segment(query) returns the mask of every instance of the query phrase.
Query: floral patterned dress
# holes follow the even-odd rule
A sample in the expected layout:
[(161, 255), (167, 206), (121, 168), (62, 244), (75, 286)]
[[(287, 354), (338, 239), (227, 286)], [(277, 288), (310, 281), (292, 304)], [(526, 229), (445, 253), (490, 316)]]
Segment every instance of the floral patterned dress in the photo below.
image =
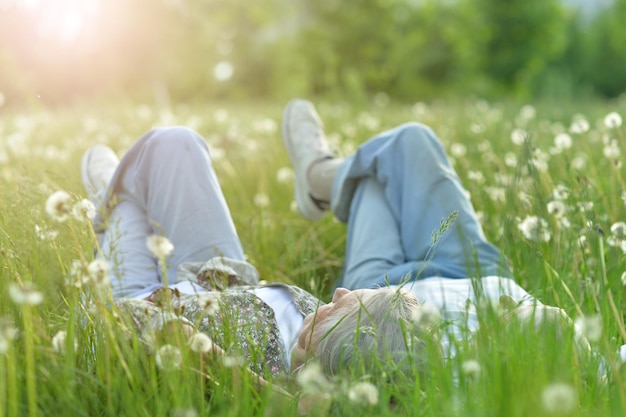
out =
[[(275, 375), (287, 373), (289, 369), (288, 357), (273, 309), (251, 291), (258, 287), (258, 276), (255, 276), (256, 270), (243, 271), (239, 269), (216, 266), (215, 259), (203, 264), (183, 264), (178, 268), (177, 281), (191, 280), (201, 285), (208, 291), (195, 294), (182, 294), (176, 290), (164, 289), (158, 290), (146, 299), (123, 298), (116, 301), (116, 306), (121, 313), (120, 318), (138, 330), (141, 340), (149, 346), (153, 345), (153, 335), (163, 328), (167, 323), (177, 320), (181, 320), (191, 324), (199, 331), (206, 334), (229, 355), (242, 358), (251, 370), (260, 375), (268, 373)], [(305, 316), (313, 312), (323, 303), (317, 298), (296, 286), (280, 284), (270, 284), (269, 286), (286, 288), (301, 315)], [(219, 258), (222, 263), (232, 261), (225, 258)]]

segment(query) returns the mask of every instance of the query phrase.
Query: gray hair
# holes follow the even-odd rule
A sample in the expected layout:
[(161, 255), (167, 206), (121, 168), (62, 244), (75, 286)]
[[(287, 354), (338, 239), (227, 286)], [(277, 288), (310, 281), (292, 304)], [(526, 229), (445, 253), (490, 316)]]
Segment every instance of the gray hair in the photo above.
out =
[(403, 289), (384, 287), (360, 298), (359, 306), (348, 306), (335, 312), (331, 320), (327, 319), (318, 324), (317, 330), (322, 336), (313, 348), (315, 354), (326, 374), (337, 375), (342, 368), (349, 367), (352, 371), (355, 366), (362, 366), (366, 372), (372, 372), (378, 369), (388, 374), (391, 368), (406, 374), (419, 373), (423, 375), (430, 358), (427, 346), (436, 346), (439, 358), (441, 354), (439, 342), (428, 324), (416, 319), (420, 312), (420, 304), (413, 294)]

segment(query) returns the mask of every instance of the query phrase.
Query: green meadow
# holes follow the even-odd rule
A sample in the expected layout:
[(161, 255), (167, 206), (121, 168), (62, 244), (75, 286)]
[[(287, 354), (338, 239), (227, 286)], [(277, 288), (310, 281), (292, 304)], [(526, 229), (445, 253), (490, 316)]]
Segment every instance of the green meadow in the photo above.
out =
[(210, 102), (159, 108), (138, 103), (77, 106), (25, 112), (0, 111), (0, 417), (37, 416), (168, 416), (295, 416), (302, 413), (297, 404), (309, 402), (311, 415), (329, 416), (626, 416), (626, 373), (617, 353), (626, 340), (624, 317), (626, 310), (626, 188), (624, 170), (626, 99), (610, 101), (530, 102), (526, 105), (478, 100), (398, 103), (381, 94), (366, 105), (326, 100), (316, 103), (333, 150), (347, 156), (372, 135), (403, 122), (418, 121), (429, 125), (438, 133), (479, 214), (487, 236), (507, 256), (518, 283), (543, 302), (563, 308), (589, 340), (594, 353), (577, 354), (573, 342), (502, 329), (497, 311), (489, 310), (481, 317), (481, 333), (458, 342), (459, 355), (444, 363), (431, 354), (430, 373), (387, 381), (382, 363), (380, 374), (370, 375), (348, 369), (336, 378), (322, 379), (312, 367), (304, 376), (270, 380), (270, 386), (259, 387), (236, 356), (220, 357), (194, 352), (181, 335), (173, 334), (150, 349), (140, 344), (129, 329), (120, 326), (106, 298), (98, 296), (98, 287), (75, 286), (70, 275), (76, 260), (85, 265), (92, 261), (95, 243), (89, 222), (71, 217), (60, 223), (46, 214), (45, 203), (52, 193), (64, 189), (77, 202), (87, 197), (79, 177), (82, 152), (96, 143), (109, 144), (120, 156), (143, 133), (155, 126), (186, 125), (200, 132), (208, 143), (214, 165), (249, 261), (258, 267), (263, 281), (295, 283), (326, 301), (341, 273), (346, 227), (330, 215), (314, 224), (297, 214), (293, 200), (293, 173), (281, 140), (281, 102)]

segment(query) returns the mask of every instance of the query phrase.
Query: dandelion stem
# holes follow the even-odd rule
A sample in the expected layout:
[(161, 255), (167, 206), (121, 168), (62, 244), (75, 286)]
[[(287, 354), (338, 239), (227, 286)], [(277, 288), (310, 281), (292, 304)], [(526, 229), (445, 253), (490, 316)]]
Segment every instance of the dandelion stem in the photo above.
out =
[(600, 254), (599, 259), (600, 257), (601, 270), (604, 287), (609, 305), (611, 309), (612, 314), (617, 324), (620, 335), (622, 339), (622, 343), (626, 343), (626, 330), (623, 319), (618, 310), (615, 303), (610, 289), (606, 271), (606, 264), (604, 256), (604, 247), (603, 236), (599, 236)]
[(37, 398), (35, 366), (34, 344), (31, 311), (31, 307), (28, 305), (24, 305), (22, 310), (24, 323), (24, 343), (26, 367), (27, 405), (28, 403), (28, 417), (37, 417)]

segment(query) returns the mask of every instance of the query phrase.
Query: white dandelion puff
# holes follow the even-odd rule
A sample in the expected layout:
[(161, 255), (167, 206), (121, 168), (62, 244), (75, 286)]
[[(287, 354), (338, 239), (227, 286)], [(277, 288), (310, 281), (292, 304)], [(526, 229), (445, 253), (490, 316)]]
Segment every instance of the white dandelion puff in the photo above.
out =
[(205, 353), (213, 349), (213, 343), (210, 337), (203, 333), (195, 333), (190, 339), (188, 343), (192, 351), (200, 353)]
[[(61, 330), (54, 335), (52, 339), (52, 346), (55, 352), (63, 355), (66, 351), (67, 332), (65, 330)], [(74, 345), (74, 349), (78, 349), (78, 344), (76, 340), (74, 340), (73, 345)]]
[(441, 317), (441, 313), (437, 307), (431, 303), (425, 302), (417, 306), (413, 313), (411, 318), (415, 324), (421, 327), (431, 327), (435, 325), (440, 321)]
[(10, 297), (15, 304), (22, 305), (37, 305), (43, 302), (43, 293), (37, 290), (32, 282), (26, 282), (22, 285), (15, 283), (10, 283), (8, 287)]
[(175, 408), (170, 411), (170, 417), (198, 417), (199, 415), (198, 411), (196, 409), (192, 408)]
[(108, 262), (103, 259), (99, 258), (92, 261), (87, 267), (87, 273), (92, 282), (97, 285), (104, 285), (108, 284), (109, 280), (109, 274), (110, 266)]
[(465, 157), (467, 153), (467, 149), (465, 145), (461, 143), (453, 143), (450, 148), (450, 151), (453, 156), (459, 158)]
[(518, 163), (517, 156), (512, 152), (508, 152), (505, 154), (504, 161), (505, 165), (509, 167), (516, 167)]
[(610, 227), (610, 232), (615, 235), (619, 237), (626, 237), (626, 223), (621, 221), (619, 222), (613, 223)]
[(563, 201), (557, 200), (553, 201), (552, 201), (547, 204), (547, 209), (548, 213), (558, 218), (560, 218), (564, 216), (566, 211), (566, 207)]
[(481, 184), (485, 182), (485, 178), (483, 173), (481, 171), (477, 171), (469, 170), (467, 174), (469, 180), (470, 180), (477, 183), (477, 184)]
[(72, 210), (72, 199), (69, 193), (62, 191), (57, 191), (50, 195), (47, 200), (45, 207), (46, 213), (53, 219), (59, 222), (63, 222), (67, 220), (69, 215)]
[(511, 134), (511, 140), (513, 144), (518, 145), (518, 146), (523, 144), (528, 136), (527, 132), (521, 129), (515, 129)]
[(89, 282), (91, 278), (86, 268), (84, 262), (78, 259), (72, 261), (66, 281), (67, 284), (75, 287), (80, 288)]
[(147, 247), (153, 255), (157, 258), (161, 259), (167, 257), (174, 249), (174, 247), (167, 237), (153, 234), (147, 238)]
[(587, 162), (587, 155), (583, 154), (578, 154), (572, 159), (571, 164), (572, 168), (576, 170), (580, 171), (586, 168)]
[(607, 114), (604, 119), (604, 123), (605, 127), (610, 128), (608, 129), (619, 128), (622, 124), (622, 119), (621, 115), (615, 112), (610, 112), (612, 113)]
[(528, 215), (518, 224), (518, 228), (526, 239), (534, 241), (545, 242), (549, 241), (551, 237), (551, 233), (548, 229), (548, 224), (545, 219), (540, 218), (536, 216), (532, 216)]
[(481, 366), (479, 362), (478, 361), (473, 359), (469, 359), (469, 360), (464, 361), (461, 366), (462, 373), (469, 377), (476, 378), (480, 376), (481, 370)]
[(298, 383), (306, 393), (323, 393), (329, 386), (329, 382), (323, 373), (319, 363), (313, 362), (308, 364), (301, 369), (296, 378)]
[(536, 117), (536, 110), (534, 106), (528, 104), (521, 107), (519, 115), (523, 120), (529, 121)]
[(290, 167), (281, 167), (277, 172), (276, 177), (278, 182), (281, 183), (288, 183), (292, 181), (293, 181), (294, 176), (294, 172), (292, 168)]
[(216, 314), (219, 310), (219, 293), (213, 292), (205, 292), (197, 295), (196, 301), (203, 309), (203, 313), (207, 315), (212, 315)]
[(219, 61), (215, 66), (213, 70), (213, 74), (216, 80), (222, 82), (227, 81), (231, 79), (234, 73), (234, 66), (228, 61)]
[(38, 226), (40, 225), (35, 225), (35, 233), (40, 240), (44, 241), (48, 241), (55, 240), (58, 236), (58, 231), (54, 230), (44, 227)]
[(82, 199), (73, 205), (72, 210), (72, 214), (75, 219), (86, 222), (91, 221), (95, 217), (96, 211), (95, 205), (91, 201), (87, 199)]
[(182, 364), (182, 355), (179, 348), (175, 346), (167, 344), (160, 347), (156, 352), (155, 359), (157, 367), (163, 370), (170, 370), (179, 369)]
[(570, 135), (566, 133), (560, 133), (556, 137), (555, 136), (554, 143), (557, 149), (562, 150), (571, 148), (572, 144), (572, 139)]
[(575, 328), (576, 332), (584, 337), (591, 342), (597, 342), (601, 338), (603, 330), (603, 321), (601, 315), (597, 314), (587, 316), (581, 316), (576, 319), (574, 323)]
[(612, 160), (616, 160), (620, 158), (621, 152), (618, 142), (614, 139), (612, 139), (604, 146), (603, 150), (603, 154), (606, 158)]
[(570, 193), (570, 190), (565, 186), (561, 184), (558, 184), (553, 191), (552, 195), (555, 200), (561, 201), (565, 200), (569, 197)]
[(575, 408), (577, 404), (577, 394), (575, 388), (569, 384), (558, 382), (549, 385), (544, 388), (541, 395), (542, 404), (545, 411), (549, 413), (565, 415), (571, 413)]
[(359, 382), (350, 388), (348, 394), (348, 398), (353, 402), (358, 404), (362, 404), (368, 406), (374, 406), (378, 404), (379, 400), (379, 392), (376, 386), (369, 382)]
[(254, 205), (260, 208), (267, 208), (270, 204), (270, 200), (268, 195), (263, 193), (259, 193), (254, 196)]
[(245, 362), (243, 358), (239, 356), (227, 355), (222, 358), (222, 362), (225, 367), (230, 368), (235, 368), (243, 366)]
[(9, 319), (2, 317), (4, 318), (0, 318), (0, 354), (6, 354), (10, 348), (11, 344), (18, 334), (18, 330)]
[(570, 127), (569, 131), (573, 134), (581, 134), (586, 133), (589, 129), (590, 128), (589, 123), (583, 116), (579, 116), (574, 118)]

